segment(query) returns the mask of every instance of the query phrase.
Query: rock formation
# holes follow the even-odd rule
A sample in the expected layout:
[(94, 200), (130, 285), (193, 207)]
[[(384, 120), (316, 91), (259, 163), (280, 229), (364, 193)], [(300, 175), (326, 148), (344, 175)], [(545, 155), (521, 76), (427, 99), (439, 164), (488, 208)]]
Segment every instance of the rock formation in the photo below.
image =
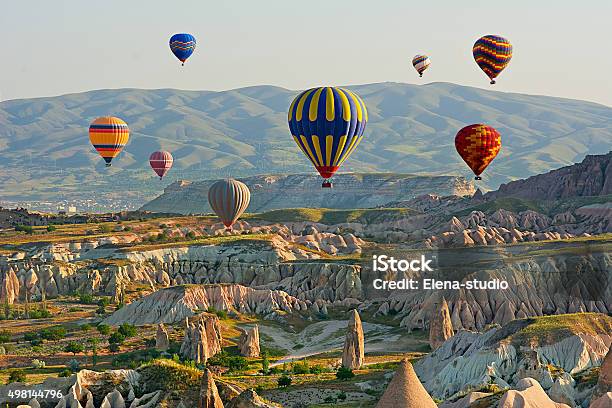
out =
[(408, 359), (403, 359), (393, 378), (376, 406), (378, 408), (437, 408), (437, 405), (427, 392), (421, 383)]
[[(240, 178), (251, 190), (251, 211), (258, 212), (275, 209), (304, 207), (311, 208), (372, 208), (405, 198), (424, 194), (453, 195), (471, 195), (474, 191), (473, 184), (462, 177), (448, 176), (420, 176), (373, 173), (369, 174), (356, 174), (344, 173), (336, 176), (334, 183), (334, 195), (326, 194), (316, 187), (317, 181), (315, 176), (300, 174), (278, 175), (262, 175)], [(209, 187), (216, 180), (205, 180), (189, 183), (178, 181), (166, 187), (163, 194), (143, 206), (142, 209), (157, 212), (168, 212), (189, 214), (211, 211), (206, 196)], [(383, 190), (386, 194), (372, 194), (372, 191)]]
[(248, 389), (243, 391), (239, 396), (235, 398), (228, 404), (226, 408), (276, 408), (275, 406), (268, 403), (263, 400), (253, 389)]
[[(502, 327), (494, 327), (483, 333), (460, 331), (433, 352), (415, 363), (415, 369), (428, 392), (434, 397), (442, 400), (496, 383), (501, 388), (505, 388), (524, 377), (530, 377), (540, 382), (544, 389), (555, 391), (557, 398), (575, 397), (571, 394), (572, 382), (571, 375), (590, 368), (599, 366), (607, 353), (612, 329), (612, 318), (605, 315), (585, 313), (585, 314), (553, 316), (535, 319), (514, 320)], [(541, 334), (536, 338), (524, 338), (522, 334), (529, 330), (531, 326)], [(590, 334), (579, 331), (573, 333), (572, 328), (578, 325), (589, 328)]]
[(201, 380), (200, 391), (199, 395), (198, 408), (223, 408), (224, 406), (219, 394), (212, 374), (209, 369), (205, 369), (204, 373)]
[(610, 347), (602, 364), (600, 370), (599, 377), (597, 385), (594, 390), (592, 395), (591, 400), (594, 401), (603, 395), (607, 393), (612, 392), (612, 342)]
[(538, 382), (534, 379), (528, 377), (518, 381), (516, 385), (515, 389), (507, 391), (501, 398), (498, 405), (498, 408), (570, 408), (568, 405), (552, 401)]
[(9, 267), (4, 270), (0, 270), (0, 301), (3, 305), (6, 303), (10, 305), (16, 302), (19, 298), (20, 284), (19, 280), (12, 267)]
[(165, 351), (168, 349), (169, 345), (169, 336), (167, 331), (163, 323), (159, 323), (161, 324), (158, 324), (157, 329), (155, 341), (155, 348), (160, 351)]
[(358, 369), (365, 363), (364, 350), (364, 337), (361, 319), (357, 310), (353, 309), (350, 313), (351, 315), (348, 324), (342, 357), (342, 366), (351, 369)]
[(216, 284), (212, 285), (200, 285), (178, 286), (162, 289), (135, 301), (120, 309), (104, 320), (106, 324), (117, 325), (127, 322), (136, 325), (178, 322), (186, 317), (193, 316), (197, 310), (206, 310), (213, 308), (220, 310), (235, 310), (242, 313), (270, 314), (279, 311), (289, 312), (308, 309), (306, 303), (283, 292), (264, 289), (255, 289), (239, 285), (227, 285)]
[(185, 318), (185, 332), (183, 341), (180, 349), (180, 353), (183, 358), (195, 361), (198, 364), (204, 364), (208, 359), (221, 351), (222, 338), (219, 320), (217, 316), (207, 313), (203, 313), (191, 319)]
[(240, 355), (247, 357), (260, 357), (260, 350), (259, 329), (257, 324), (252, 328), (247, 330), (240, 328), (239, 329), (241, 332), (240, 337), (238, 342), (238, 346), (240, 350)]
[(430, 320), (429, 342), (432, 350), (436, 350), (441, 344), (454, 335), (454, 332), (451, 320), (450, 313), (446, 300), (443, 298), (440, 306), (435, 315)]
[(604, 394), (595, 400), (593, 400), (589, 406), (589, 408), (608, 408), (612, 407), (612, 392), (606, 392), (608, 393)]
[(570, 197), (589, 196), (600, 196), (612, 194), (612, 152), (602, 155), (587, 155), (582, 162), (521, 180), (514, 181), (501, 185), (497, 191), (485, 194), (485, 199), (505, 197), (521, 198), (541, 200), (556, 200)]

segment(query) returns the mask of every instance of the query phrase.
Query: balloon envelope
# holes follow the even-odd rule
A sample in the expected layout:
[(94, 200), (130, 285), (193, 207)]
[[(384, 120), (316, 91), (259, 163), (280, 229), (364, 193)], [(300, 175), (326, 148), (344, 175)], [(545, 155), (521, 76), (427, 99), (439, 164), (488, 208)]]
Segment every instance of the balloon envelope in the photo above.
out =
[(512, 57), (513, 48), (509, 41), (502, 37), (494, 35), (486, 35), (477, 40), (473, 47), (473, 56), (476, 62), (481, 69), (491, 80), (491, 84), (495, 84), (495, 79), (509, 63)]
[(248, 207), (250, 200), (250, 191), (244, 183), (233, 179), (216, 181), (209, 189), (208, 194), (208, 199), (211, 207), (227, 228), (231, 229), (232, 226)]
[(476, 179), (480, 179), (480, 175), (496, 156), (501, 148), (501, 137), (497, 130), (490, 126), (482, 124), (474, 124), (462, 128), (457, 134), (455, 140), (455, 145), (458, 153), (473, 171), (476, 176)]
[(412, 64), (422, 78), (422, 76), (423, 72), (430, 66), (431, 62), (429, 58), (425, 55), (417, 55), (412, 59)]
[(129, 129), (126, 123), (122, 120), (116, 117), (101, 117), (94, 120), (89, 127), (89, 135), (90, 141), (96, 150), (105, 161), (107, 166), (110, 166), (112, 159), (118, 155), (129, 140)]
[(169, 42), (170, 48), (174, 55), (183, 63), (191, 56), (195, 49), (196, 45), (196, 40), (194, 36), (190, 34), (184, 33), (175, 34), (171, 37)]
[(165, 174), (169, 171), (173, 164), (173, 157), (171, 153), (166, 151), (156, 151), (151, 154), (149, 160), (150, 165), (157, 175), (162, 179)]
[(325, 180), (332, 177), (345, 160), (349, 157), (361, 141), (368, 118), (367, 109), (362, 99), (353, 92), (342, 88), (332, 87), (321, 87), (310, 89), (299, 94), (293, 101), (289, 108), (288, 117), (289, 128), (295, 142)]

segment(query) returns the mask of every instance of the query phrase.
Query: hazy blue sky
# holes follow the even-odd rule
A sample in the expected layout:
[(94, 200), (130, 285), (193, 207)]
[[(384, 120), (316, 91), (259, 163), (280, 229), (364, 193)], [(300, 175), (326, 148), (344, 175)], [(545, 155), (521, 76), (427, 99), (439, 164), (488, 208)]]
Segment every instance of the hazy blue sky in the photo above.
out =
[[(514, 59), (499, 78), (496, 90), (559, 96), (595, 101), (612, 106), (612, 0), (516, 0), (512, 1), (438, 0), (413, 1), (401, 0), (235, 0), (231, 1), (83, 0), (4, 0), (0, 12), (0, 33), (3, 40), (0, 61), (0, 98), (7, 99), (54, 95), (95, 89), (128, 87), (220, 90), (253, 85), (268, 84), (297, 89), (320, 85), (356, 84), (389, 81), (420, 83), (439, 81), (489, 88), (488, 80), (475, 64), (471, 55), (472, 43), (483, 34), (497, 34), (507, 37), (514, 45)], [(197, 50), (183, 69), (171, 53), (168, 46), (168, 37), (175, 32), (191, 32), (198, 40)], [(411, 66), (411, 58), (418, 53), (427, 53), (433, 62), (421, 81)]]

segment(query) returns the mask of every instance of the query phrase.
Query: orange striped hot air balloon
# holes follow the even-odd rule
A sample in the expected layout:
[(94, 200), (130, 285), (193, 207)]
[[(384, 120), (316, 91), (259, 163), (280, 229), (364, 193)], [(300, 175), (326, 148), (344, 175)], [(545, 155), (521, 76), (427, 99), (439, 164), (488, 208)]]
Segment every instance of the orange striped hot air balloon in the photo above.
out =
[(481, 180), (480, 175), (497, 155), (501, 147), (501, 137), (498, 131), (490, 126), (482, 124), (474, 124), (462, 128), (457, 134), (455, 140), (456, 149), (459, 154), (472, 170), (474, 172), (476, 180)]
[(90, 141), (96, 150), (105, 161), (107, 167), (111, 165), (112, 159), (118, 155), (129, 140), (129, 129), (126, 123), (122, 120), (116, 117), (99, 117), (92, 122), (89, 128), (89, 135)]

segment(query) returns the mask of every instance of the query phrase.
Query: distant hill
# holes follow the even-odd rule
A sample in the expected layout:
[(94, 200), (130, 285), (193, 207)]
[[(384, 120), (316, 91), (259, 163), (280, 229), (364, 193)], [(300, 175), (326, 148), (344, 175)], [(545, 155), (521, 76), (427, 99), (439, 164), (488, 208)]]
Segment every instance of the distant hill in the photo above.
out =
[[(473, 185), (462, 177), (448, 176), (422, 176), (391, 174), (352, 174), (340, 174), (334, 178), (334, 189), (321, 189), (319, 176), (310, 175), (277, 175), (253, 176), (240, 179), (251, 189), (251, 200), (248, 212), (258, 212), (289, 208), (326, 208), (345, 209), (381, 207), (388, 203), (411, 198), (424, 194), (455, 195), (472, 195), (474, 191)], [(197, 182), (177, 182), (167, 187), (163, 194), (143, 206), (143, 210), (186, 214), (211, 212), (207, 199), (208, 189), (216, 180), (206, 180)]]
[[(143, 201), (158, 194), (162, 187), (178, 179), (204, 180), (229, 176), (240, 177), (258, 174), (313, 172), (308, 161), (301, 154), (290, 137), (286, 121), (286, 110), (297, 91), (271, 86), (257, 86), (219, 92), (201, 91), (119, 89), (94, 91), (46, 98), (15, 100), (0, 103), (0, 159), (3, 165), (0, 175), (0, 194), (3, 198), (20, 197), (58, 198), (97, 193), (122, 199), (129, 197)], [(445, 83), (414, 85), (395, 83), (378, 83), (348, 87), (363, 97), (368, 107), (370, 119), (362, 145), (345, 164), (344, 171), (406, 173), (436, 175), (471, 175), (454, 150), (454, 134), (466, 124), (485, 122), (497, 128), (502, 135), (503, 147), (499, 156), (487, 170), (481, 187), (496, 188), (502, 183), (544, 172), (581, 160), (587, 154), (600, 154), (609, 151), (612, 138), (612, 108), (588, 102), (558, 98), (497, 92)], [(101, 115), (117, 115), (126, 120), (132, 132), (130, 143), (110, 169), (105, 169), (101, 160), (89, 144), (87, 130), (90, 121)], [(148, 167), (149, 153), (160, 148), (171, 150), (177, 162), (165, 182), (158, 182)]]

